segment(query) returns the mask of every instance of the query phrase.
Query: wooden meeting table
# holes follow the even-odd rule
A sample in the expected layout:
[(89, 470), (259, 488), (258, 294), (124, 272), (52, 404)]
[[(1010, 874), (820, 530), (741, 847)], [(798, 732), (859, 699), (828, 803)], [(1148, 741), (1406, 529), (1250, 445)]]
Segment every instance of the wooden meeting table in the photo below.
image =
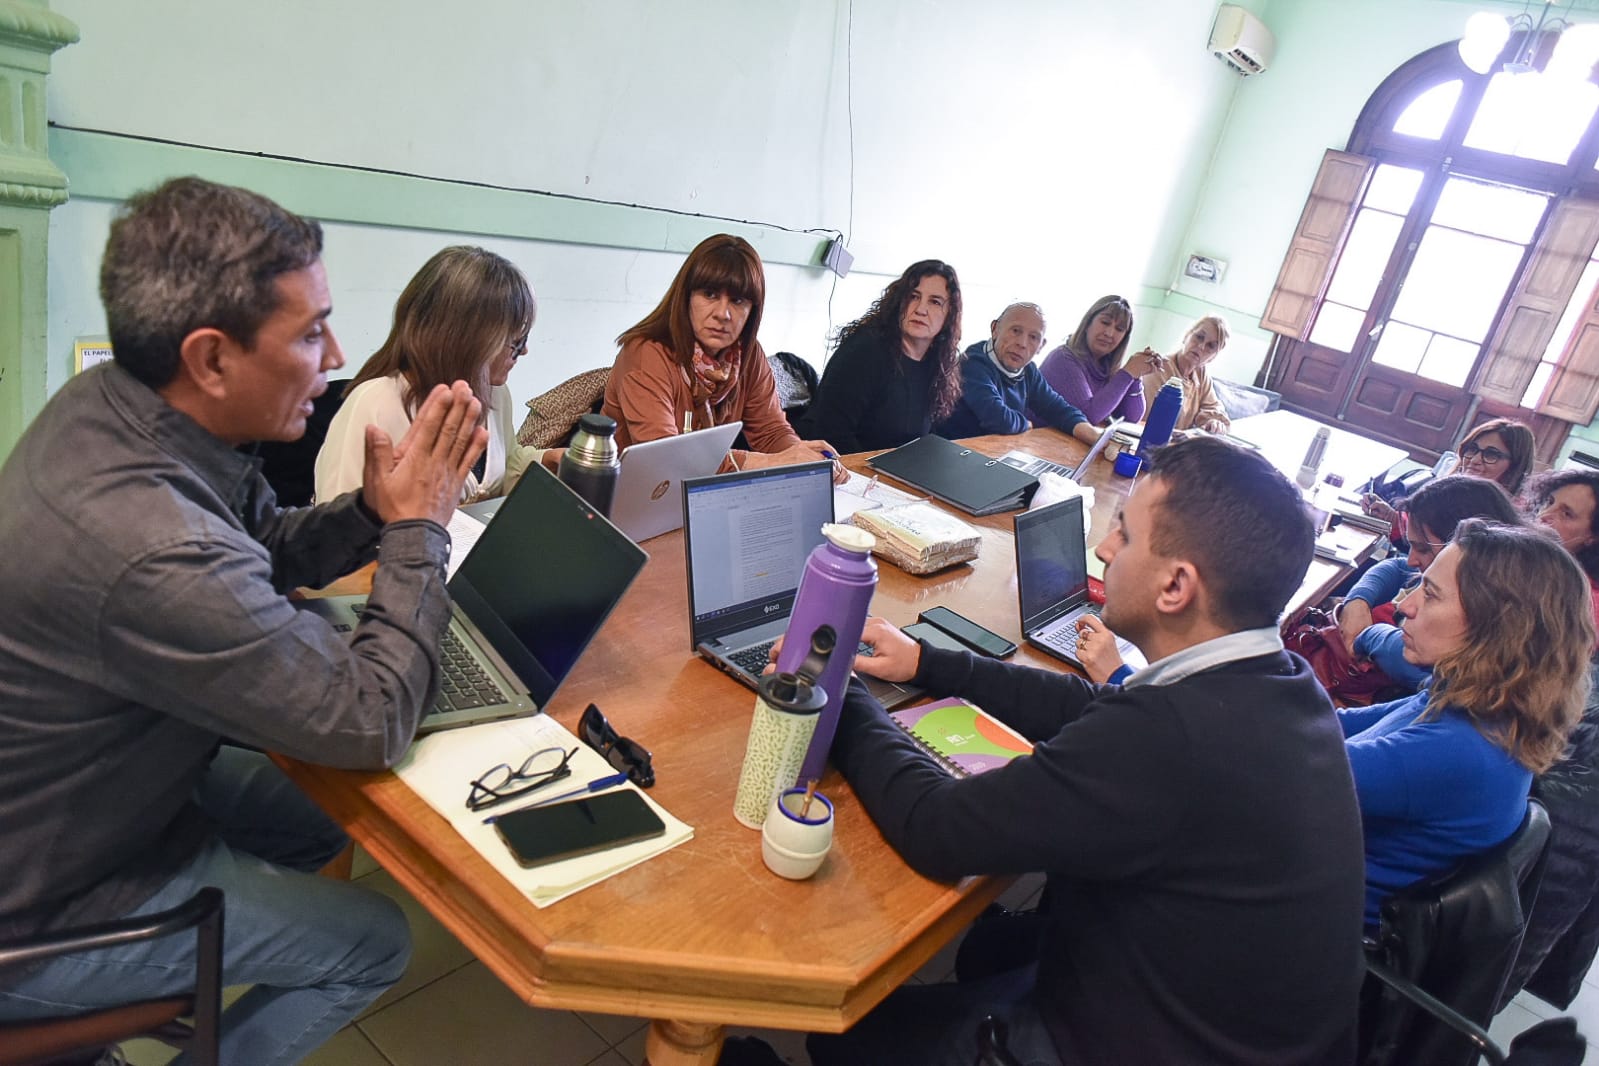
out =
[[(888, 845), (835, 770), (820, 785), (836, 806), (835, 845), (818, 875), (804, 883), (781, 880), (763, 867), (759, 835), (733, 820), (732, 805), (754, 700), (753, 693), (693, 655), (688, 638), (684, 555), (680, 531), (646, 541), (649, 563), (546, 710), (570, 730), (589, 701), (598, 704), (618, 731), (652, 750), (658, 781), (651, 795), (696, 831), (691, 841), (547, 908), (537, 909), (392, 772), (360, 773), (280, 760), (289, 774), (419, 901), (525, 1002), (540, 1007), (633, 1015), (652, 1019), (646, 1047), (652, 1066), (715, 1063), (727, 1024), (832, 1032), (844, 1031), (928, 961), (1009, 884), (1009, 879), (974, 877), (946, 885), (913, 872)], [(1009, 514), (971, 520), (984, 533), (979, 560), (921, 579), (881, 562), (873, 611), (903, 625), (940, 603), (1020, 642)], [(1017, 447), (1063, 463), (1080, 460), (1085, 446), (1050, 429), (1015, 437), (976, 438), (972, 444), (992, 456)], [(1087, 480), (1097, 488), (1091, 544), (1103, 536), (1130, 484), (1102, 461)], [(1024, 646), (1016, 660), (1053, 669), (1061, 665)]]

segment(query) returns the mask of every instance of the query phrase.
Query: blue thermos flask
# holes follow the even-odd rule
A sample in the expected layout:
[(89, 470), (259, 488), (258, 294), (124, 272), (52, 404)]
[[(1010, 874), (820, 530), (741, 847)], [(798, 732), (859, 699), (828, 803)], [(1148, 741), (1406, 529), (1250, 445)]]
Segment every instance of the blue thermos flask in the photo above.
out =
[(1114, 465), (1114, 472), (1121, 477), (1134, 477), (1140, 472), (1151, 450), (1167, 443), (1171, 437), (1182, 403), (1182, 389), (1179, 379), (1173, 378), (1165, 383), (1158, 392), (1149, 410), (1138, 447), (1134, 453), (1123, 453), (1117, 456)]
[(854, 659), (877, 580), (877, 568), (870, 554), (876, 538), (856, 526), (830, 523), (821, 527), (825, 538), (808, 556), (776, 666), (778, 671), (807, 677), (826, 693), (827, 701), (819, 718), (796, 784), (822, 777)]

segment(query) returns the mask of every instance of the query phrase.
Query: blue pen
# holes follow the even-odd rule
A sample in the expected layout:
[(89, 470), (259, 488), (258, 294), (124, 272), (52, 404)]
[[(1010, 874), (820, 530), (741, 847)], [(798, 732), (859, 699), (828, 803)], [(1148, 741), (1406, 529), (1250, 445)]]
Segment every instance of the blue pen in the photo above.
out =
[(486, 817), (482, 824), (492, 824), (499, 818), (512, 813), (544, 806), (566, 799), (599, 791), (624, 783), (628, 780), (628, 773), (622, 772), (590, 781), (586, 786), (548, 797), (514, 809)]
[(838, 460), (838, 455), (829, 449), (824, 449), (820, 452), (824, 458), (831, 460)]

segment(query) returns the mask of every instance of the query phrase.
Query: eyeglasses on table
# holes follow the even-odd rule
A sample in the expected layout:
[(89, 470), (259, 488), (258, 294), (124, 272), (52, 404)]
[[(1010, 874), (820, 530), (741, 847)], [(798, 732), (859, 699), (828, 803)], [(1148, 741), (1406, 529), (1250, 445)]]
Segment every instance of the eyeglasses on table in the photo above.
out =
[(570, 760), (577, 751), (576, 747), (568, 751), (558, 747), (550, 747), (534, 751), (518, 768), (513, 768), (507, 763), (501, 763), (486, 771), (471, 783), (466, 805), (471, 811), (479, 811), (527, 794), (570, 776)]

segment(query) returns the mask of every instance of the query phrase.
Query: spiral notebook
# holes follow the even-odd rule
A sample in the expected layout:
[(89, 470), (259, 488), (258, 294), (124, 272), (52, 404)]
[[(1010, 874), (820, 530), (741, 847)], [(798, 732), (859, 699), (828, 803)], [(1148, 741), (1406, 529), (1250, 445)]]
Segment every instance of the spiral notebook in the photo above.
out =
[(1010, 728), (972, 704), (957, 698), (950, 698), (892, 712), (888, 716), (909, 734), (911, 738), (956, 777), (967, 777), (1001, 767), (1017, 757), (1031, 753), (1034, 745)]

